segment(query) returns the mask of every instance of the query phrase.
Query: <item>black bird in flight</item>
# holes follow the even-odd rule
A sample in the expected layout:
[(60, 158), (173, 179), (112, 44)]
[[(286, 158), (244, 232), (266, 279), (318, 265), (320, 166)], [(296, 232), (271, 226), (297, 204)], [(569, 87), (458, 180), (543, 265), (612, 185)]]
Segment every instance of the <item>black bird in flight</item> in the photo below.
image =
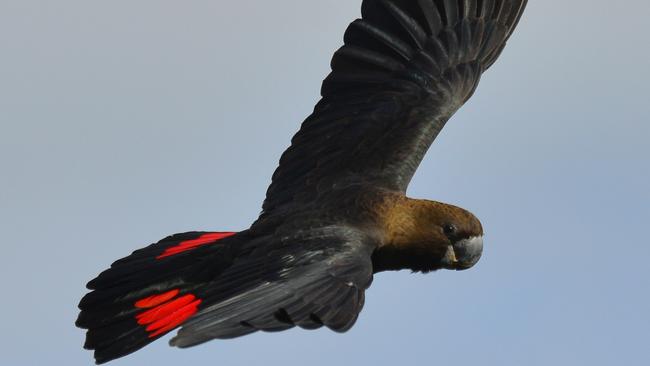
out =
[(190, 232), (172, 235), (119, 260), (86, 285), (91, 291), (82, 298), (77, 326), (87, 329), (85, 348), (93, 350), (97, 364), (130, 354), (178, 327), (182, 327), (169, 344), (186, 348), (215, 339), (228, 339), (259, 331), (280, 331), (296, 326), (310, 330), (324, 326), (341, 333), (352, 327), (364, 303), (364, 292), (370, 285), (375, 272), (405, 269), (423, 272), (445, 269), (461, 270), (471, 268), (482, 256), (482, 225), (469, 211), (443, 203), (405, 197), (406, 189), (423, 156), (448, 119), (471, 97), (483, 72), (495, 62), (521, 16), (527, 0), (363, 0), (361, 18), (351, 23), (344, 34), (344, 43), (331, 60), (332, 71), (322, 84), (322, 97), (281, 158), (268, 189), (262, 213), (249, 229), (239, 232)]

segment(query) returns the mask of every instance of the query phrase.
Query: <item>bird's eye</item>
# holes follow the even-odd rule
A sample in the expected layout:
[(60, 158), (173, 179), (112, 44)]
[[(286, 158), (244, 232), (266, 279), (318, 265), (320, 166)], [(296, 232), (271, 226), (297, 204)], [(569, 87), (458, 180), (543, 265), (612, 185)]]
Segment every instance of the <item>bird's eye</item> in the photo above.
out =
[(452, 224), (446, 224), (443, 226), (443, 230), (446, 235), (450, 235), (455, 233), (456, 231), (456, 227)]

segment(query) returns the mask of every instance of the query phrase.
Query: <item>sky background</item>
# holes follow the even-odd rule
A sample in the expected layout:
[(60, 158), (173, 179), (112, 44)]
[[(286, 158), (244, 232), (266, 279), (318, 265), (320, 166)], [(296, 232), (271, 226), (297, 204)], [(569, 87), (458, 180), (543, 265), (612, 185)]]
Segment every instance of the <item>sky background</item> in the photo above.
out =
[[(0, 263), (2, 327), (0, 365), (91, 365), (92, 354), (82, 349), (84, 333), (73, 325), (85, 283), (116, 259), (171, 233), (195, 230), (243, 230), (256, 218), (277, 159), (317, 100), (321, 81), (328, 72), (331, 55), (342, 43), (344, 28), (359, 15), (360, 0), (188, 1), (150, 0), (74, 1), (0, 0), (0, 231), (2, 235)], [(405, 271), (379, 274), (367, 294), (366, 305), (354, 329), (343, 335), (324, 330), (258, 334), (230, 341), (214, 341), (186, 351), (167, 347), (166, 338), (111, 365), (348, 365), (355, 363), (379, 365), (649, 365), (650, 291), (650, 123), (650, 49), (647, 45), (649, 2), (636, 0), (617, 3), (601, 0), (532, 0), (500, 60), (485, 74), (475, 96), (451, 120), (428, 153), (409, 189), (409, 195), (452, 203), (469, 209), (481, 219), (486, 232), (484, 257), (473, 270), (416, 275)]]

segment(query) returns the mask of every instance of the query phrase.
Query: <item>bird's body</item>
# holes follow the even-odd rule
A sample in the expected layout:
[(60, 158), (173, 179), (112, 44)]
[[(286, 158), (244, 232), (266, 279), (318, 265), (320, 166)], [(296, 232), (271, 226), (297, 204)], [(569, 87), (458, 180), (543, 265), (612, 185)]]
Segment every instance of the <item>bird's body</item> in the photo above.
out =
[(364, 303), (364, 293), (376, 272), (403, 269), (425, 272), (441, 269), (468, 269), (481, 257), (483, 229), (478, 219), (466, 210), (439, 202), (406, 198), (405, 191), (423, 156), (450, 116), (474, 93), (481, 75), (498, 57), (522, 13), (527, 0), (364, 0), (361, 19), (353, 22), (345, 33), (345, 45), (334, 54), (331, 73), (322, 84), (322, 98), (285, 151), (268, 190), (262, 213), (249, 229), (239, 232), (192, 232), (173, 235), (119, 260), (87, 285), (92, 291), (81, 300), (78, 326), (88, 329), (85, 347), (94, 350), (98, 364), (129, 354), (179, 326), (183, 327), (170, 344), (185, 348), (214, 339), (234, 338), (259, 330), (276, 331), (298, 326), (309, 330), (323, 326), (342, 332), (352, 327)]

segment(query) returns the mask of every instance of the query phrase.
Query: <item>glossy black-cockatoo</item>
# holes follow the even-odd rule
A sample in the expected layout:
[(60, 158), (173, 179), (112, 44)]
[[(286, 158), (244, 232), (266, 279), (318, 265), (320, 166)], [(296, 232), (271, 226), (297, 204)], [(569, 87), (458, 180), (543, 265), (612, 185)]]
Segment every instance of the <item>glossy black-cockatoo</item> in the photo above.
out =
[(77, 326), (87, 329), (85, 348), (93, 350), (98, 364), (132, 353), (180, 326), (170, 344), (185, 348), (212, 340), (237, 337), (258, 331), (276, 331), (296, 327), (315, 329), (323, 326), (339, 332), (347, 331), (355, 322), (364, 304), (364, 292), (370, 285), (375, 272), (405, 269), (426, 272), (443, 269), (468, 269), (479, 260), (483, 249), (481, 222), (472, 214), (461, 208), (434, 201), (406, 198), (405, 191), (421, 160), (447, 121), (473, 94), (481, 76), (498, 58), (521, 16), (527, 0), (363, 0), (361, 18), (351, 23), (344, 34), (344, 45), (333, 55), (331, 72), (322, 85), (321, 98), (282, 156), (267, 193), (261, 215), (248, 229), (238, 232), (190, 232), (172, 235), (119, 260), (87, 284), (91, 291), (81, 301)]

